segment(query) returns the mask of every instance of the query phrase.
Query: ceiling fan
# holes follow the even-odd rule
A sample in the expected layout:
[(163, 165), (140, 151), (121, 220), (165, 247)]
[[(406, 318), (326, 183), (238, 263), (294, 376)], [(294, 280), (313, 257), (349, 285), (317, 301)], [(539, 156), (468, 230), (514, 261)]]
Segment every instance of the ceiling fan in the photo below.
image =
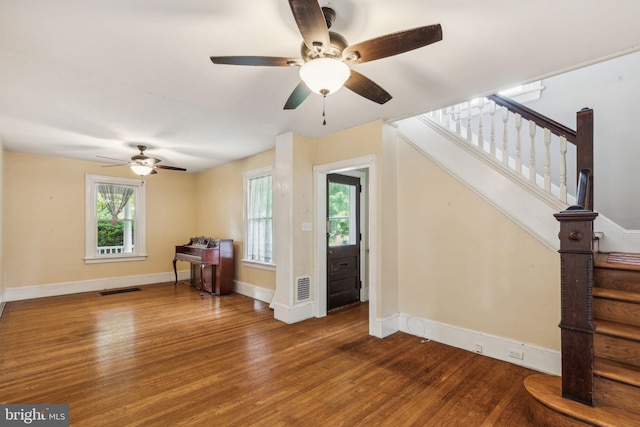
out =
[(442, 40), (442, 29), (440, 24), (425, 26), (389, 34), (351, 45), (347, 41), (341, 34), (329, 31), (335, 19), (336, 14), (334, 10), (328, 7), (321, 7), (317, 0), (289, 0), (291, 10), (303, 39), (300, 58), (253, 56), (211, 56), (211, 61), (216, 64), (263, 66), (300, 67), (300, 82), (289, 97), (284, 106), (285, 110), (295, 109), (313, 92), (320, 94), (324, 97), (340, 89), (343, 85), (357, 94), (379, 104), (387, 103), (392, 97), (387, 91), (365, 76), (350, 68), (350, 66), (372, 61), (410, 51)]
[[(162, 160), (155, 158), (143, 154), (147, 147), (143, 145), (136, 145), (140, 153), (131, 157), (131, 161), (123, 164), (105, 166), (104, 167), (129, 165), (132, 171), (138, 175), (143, 176), (150, 174), (157, 174), (156, 169), (161, 169), (181, 171), (187, 171), (183, 168), (159, 164)], [(116, 160), (122, 162), (122, 160), (101, 156), (96, 156), (105, 159)]]

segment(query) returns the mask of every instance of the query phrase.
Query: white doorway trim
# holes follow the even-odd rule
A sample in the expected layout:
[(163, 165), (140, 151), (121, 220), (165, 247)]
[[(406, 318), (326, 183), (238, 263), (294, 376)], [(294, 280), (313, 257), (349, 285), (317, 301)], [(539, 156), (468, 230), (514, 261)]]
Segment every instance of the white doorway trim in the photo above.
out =
[(326, 176), (330, 173), (339, 173), (359, 169), (368, 169), (368, 206), (366, 207), (368, 214), (367, 224), (369, 269), (368, 273), (369, 285), (369, 334), (382, 338), (382, 331), (376, 326), (377, 313), (378, 259), (377, 236), (376, 232), (377, 224), (377, 171), (375, 154), (367, 156), (323, 165), (314, 166), (314, 183), (316, 198), (314, 207), (316, 227), (315, 244), (316, 248), (314, 264), (316, 280), (314, 313), (316, 317), (324, 317), (327, 313), (326, 240), (326, 203), (327, 199), (326, 188)]

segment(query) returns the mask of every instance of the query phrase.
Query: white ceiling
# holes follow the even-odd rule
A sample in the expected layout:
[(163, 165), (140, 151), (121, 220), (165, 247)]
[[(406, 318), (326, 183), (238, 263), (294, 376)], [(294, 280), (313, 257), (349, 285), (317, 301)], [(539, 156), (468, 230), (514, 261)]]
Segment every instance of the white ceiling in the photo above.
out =
[(350, 44), (411, 27), (440, 23), (443, 29), (443, 41), (414, 51), (353, 67), (389, 91), (395, 98), (381, 106), (344, 89), (326, 98), (327, 126), (322, 125), (322, 97), (313, 94), (297, 110), (283, 111), (283, 105), (299, 80), (296, 68), (212, 65), (209, 55), (252, 55), (299, 57), (301, 38), (286, 0), (0, 0), (0, 137), (7, 150), (98, 161), (97, 155), (127, 160), (140, 142), (150, 147), (148, 154), (163, 159), (164, 163), (199, 172), (273, 147), (276, 134), (291, 132), (314, 138), (375, 120), (401, 118), (473, 96), (491, 92), (640, 48), (640, 1), (634, 0), (320, 0), (320, 5), (331, 5), (338, 14), (333, 29), (346, 37)]

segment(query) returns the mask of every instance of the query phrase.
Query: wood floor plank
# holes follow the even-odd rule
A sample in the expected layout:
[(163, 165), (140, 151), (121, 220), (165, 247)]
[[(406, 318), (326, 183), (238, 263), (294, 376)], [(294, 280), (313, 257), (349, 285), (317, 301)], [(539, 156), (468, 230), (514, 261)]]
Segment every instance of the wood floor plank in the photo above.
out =
[(101, 296), (97, 292), (8, 303), (0, 323), (0, 403), (69, 403), (72, 426), (299, 426), (515, 426), (529, 426), (523, 381), (534, 371), (399, 332), (382, 340), (368, 335), (368, 308), (365, 303), (334, 312), (325, 317), (288, 325), (275, 320), (267, 304), (236, 294), (221, 296), (204, 295), (181, 283), (143, 286), (141, 291)]

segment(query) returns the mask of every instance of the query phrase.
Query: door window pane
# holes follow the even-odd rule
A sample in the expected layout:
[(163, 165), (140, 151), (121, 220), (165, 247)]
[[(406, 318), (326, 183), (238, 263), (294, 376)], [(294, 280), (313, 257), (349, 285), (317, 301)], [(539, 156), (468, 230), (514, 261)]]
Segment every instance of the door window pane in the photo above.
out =
[(329, 231), (328, 242), (329, 246), (353, 245), (357, 243), (355, 226), (351, 226), (355, 223), (355, 207), (356, 187), (351, 185), (329, 182), (329, 201), (328, 205), (329, 217)]

